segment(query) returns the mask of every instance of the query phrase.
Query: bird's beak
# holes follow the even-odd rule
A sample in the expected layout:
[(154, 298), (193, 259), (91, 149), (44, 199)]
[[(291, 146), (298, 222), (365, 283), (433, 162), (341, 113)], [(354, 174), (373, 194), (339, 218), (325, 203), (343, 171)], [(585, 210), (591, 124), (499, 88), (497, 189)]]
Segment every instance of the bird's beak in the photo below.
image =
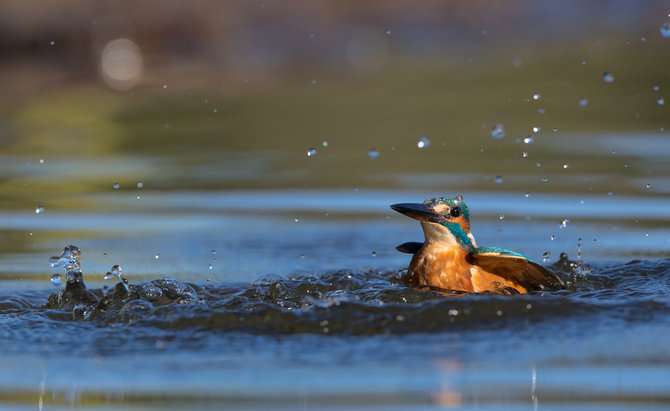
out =
[(407, 216), (421, 221), (432, 222), (439, 222), (443, 217), (439, 214), (436, 213), (430, 208), (424, 204), (418, 203), (401, 203), (389, 206), (394, 210)]

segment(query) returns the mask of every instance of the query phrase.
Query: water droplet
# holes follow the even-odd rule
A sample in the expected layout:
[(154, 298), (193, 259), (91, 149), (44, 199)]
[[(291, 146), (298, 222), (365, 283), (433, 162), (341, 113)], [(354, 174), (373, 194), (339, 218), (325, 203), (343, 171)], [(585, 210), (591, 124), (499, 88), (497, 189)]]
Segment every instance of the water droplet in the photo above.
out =
[(316, 36), (316, 34), (314, 32), (310, 32), (309, 35), (310, 38), (315, 38)]
[(213, 113), (217, 113), (218, 111), (218, 109), (214, 108), (212, 111)]
[(536, 93), (538, 92), (534, 93), (532, 97), (533, 97), (533, 100), (540, 100), (541, 96), (540, 93)]
[(652, 187), (651, 184), (646, 184), (645, 188), (646, 187), (648, 189), (650, 189)]
[(543, 114), (545, 113), (545, 109), (541, 108), (538, 108), (537, 111), (539, 114)]
[(52, 46), (55, 45), (55, 41), (50, 41), (50, 43), (48, 43)]
[(664, 23), (660, 28), (660, 32), (663, 37), (666, 38), (670, 38), (670, 23)]
[(310, 157), (314, 156), (318, 153), (317, 152), (315, 148), (309, 148), (307, 151), (307, 156)]
[(372, 251), (371, 255), (373, 256), (371, 257), (376, 257), (377, 255), (376, 251)]
[(497, 184), (501, 184), (503, 181), (503, 179), (501, 175), (496, 175), (494, 181)]
[(51, 256), (53, 257), (50, 257), (49, 262), (52, 268), (53, 267), (58, 267), (60, 264), (60, 257), (55, 256)]
[(522, 155), (523, 158), (527, 158), (528, 157), (528, 153), (527, 152), (523, 152)]
[(557, 128), (553, 128), (553, 131), (554, 133), (558, 131), (558, 129)]
[(376, 149), (373, 148), (368, 151), (368, 156), (373, 159), (377, 159), (379, 156), (379, 151)]
[(523, 142), (526, 144), (532, 144), (534, 141), (533, 137), (529, 135), (528, 136), (524, 138)]
[(392, 33), (393, 32), (389, 29), (385, 31), (386, 35), (391, 35)]
[(534, 133), (538, 133), (541, 130), (539, 126), (534, 126), (532, 129), (532, 130)]
[(37, 214), (40, 214), (44, 212), (44, 210), (43, 206), (39, 205), (38, 205), (35, 210), (36, 215)]
[(209, 270), (213, 270), (213, 265), (212, 264), (208, 264), (208, 266)]
[(168, 88), (168, 84), (166, 83), (165, 82), (162, 86), (163, 89), (167, 89)]
[(316, 85), (317, 83), (317, 81), (316, 80), (312, 80), (311, 83), (312, 85)]
[(659, 87), (658, 85), (654, 85), (653, 88), (654, 91), (659, 91)]
[(119, 183), (117, 182), (115, 182), (113, 186), (114, 189), (119, 189), (120, 187)]
[(562, 228), (566, 228), (570, 221), (569, 219), (564, 219), (560, 222), (559, 227)]
[(62, 285), (62, 278), (61, 274), (53, 274), (50, 279), (50, 281), (52, 285), (57, 287)]
[(525, 198), (529, 198), (530, 197), (530, 193), (528, 192), (525, 193)]
[(519, 58), (517, 57), (513, 59), (512, 62), (513, 67), (517, 68), (521, 66), (522, 64), (522, 60)]
[(545, 263), (550, 261), (551, 252), (550, 251), (546, 251), (542, 256), (543, 256), (543, 262), (545, 262)]
[(426, 136), (422, 136), (418, 139), (417, 143), (417, 147), (421, 149), (422, 148), (426, 148), (430, 146), (430, 139)]
[(109, 272), (105, 274), (103, 278), (105, 279), (103, 280), (110, 280), (115, 277), (114, 276), (111, 272)]
[(328, 147), (328, 141), (323, 140), (325, 141), (322, 142), (322, 146), (324, 147)]
[(305, 255), (303, 254), (302, 254), (298, 257), (301, 259), (305, 259)]
[(138, 182), (137, 184), (137, 188), (139, 189), (143, 188), (143, 182)]
[(611, 73), (607, 72), (604, 72), (603, 74), (603, 78), (605, 82), (610, 83), (614, 82), (614, 77)]
[(497, 124), (492, 127), (491, 134), (494, 138), (499, 139), (504, 137), (505, 133), (504, 126), (501, 124)]
[(555, 240), (556, 236), (555, 235), (551, 235), (550, 238), (550, 240), (553, 240), (551, 241)]
[(44, 164), (44, 159), (41, 159), (39, 160), (40, 164)]
[(500, 214), (499, 217), (500, 220), (504, 220), (505, 217), (504, 214)]
[(664, 98), (662, 97), (658, 97), (657, 101), (658, 105), (663, 106), (664, 104)]
[(544, 183), (548, 182), (548, 178), (544, 177), (543, 178), (542, 176), (541, 181)]
[(111, 269), (112, 274), (117, 275), (115, 276), (120, 276), (122, 272), (122, 267), (118, 265), (113, 265)]
[(588, 104), (588, 99), (582, 97), (582, 98), (579, 99), (579, 105), (583, 107), (587, 106)]
[(536, 165), (536, 167), (539, 167), (537, 168), (541, 167), (541, 163), (539, 162), (537, 162)]
[(568, 163), (564, 163), (563, 166), (564, 170), (565, 169), (569, 168), (569, 164)]
[(156, 253), (154, 256), (155, 260), (158, 260), (160, 258), (160, 254)]

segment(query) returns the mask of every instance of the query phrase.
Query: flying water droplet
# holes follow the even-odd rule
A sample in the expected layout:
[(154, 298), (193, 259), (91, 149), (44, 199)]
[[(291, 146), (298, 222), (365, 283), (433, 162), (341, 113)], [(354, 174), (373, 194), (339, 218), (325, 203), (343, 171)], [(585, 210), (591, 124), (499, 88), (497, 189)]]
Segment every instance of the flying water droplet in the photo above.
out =
[(500, 214), (499, 217), (500, 220), (504, 220), (505, 217), (504, 214)]
[(168, 84), (166, 83), (165, 82), (162, 86), (163, 89), (167, 89), (168, 88)]
[(39, 205), (38, 205), (35, 210), (35, 213), (37, 214), (41, 214), (45, 211), (44, 210), (43, 206)]
[(418, 139), (417, 144), (418, 148), (425, 148), (429, 147), (431, 142), (429, 138), (426, 136), (422, 136)]
[(533, 137), (529, 135), (528, 136), (524, 138), (523, 142), (526, 144), (532, 144), (534, 141)]
[(654, 85), (653, 88), (654, 91), (659, 91), (659, 87), (658, 85)]
[(307, 151), (307, 156), (310, 157), (314, 156), (318, 153), (317, 152), (315, 148), (309, 148)]
[(545, 114), (545, 109), (541, 108), (538, 108), (537, 111), (540, 114)]
[(664, 23), (660, 28), (660, 32), (663, 38), (670, 38), (670, 23)]
[(498, 124), (494, 125), (491, 131), (491, 134), (494, 138), (499, 139), (504, 137), (505, 133), (504, 126), (501, 124)]
[(540, 100), (541, 96), (540, 93), (536, 92), (537, 93), (534, 93), (532, 97), (533, 97), (533, 100)]
[(497, 184), (501, 184), (503, 181), (503, 179), (501, 175), (496, 175), (494, 181)]
[(651, 187), (651, 184), (646, 184), (645, 187), (647, 189), (651, 189), (652, 185)]
[(569, 219), (564, 219), (560, 222), (559, 227), (560, 228), (566, 228), (570, 221)]
[(527, 158), (528, 157), (528, 153), (527, 152), (523, 152), (522, 155), (523, 158)]
[(658, 97), (657, 102), (659, 106), (663, 106), (664, 104), (664, 98), (662, 97)]
[(614, 82), (614, 77), (611, 73), (607, 72), (604, 72), (603, 74), (603, 78), (605, 82), (610, 83)]
[(119, 183), (117, 182), (116, 181), (113, 185), (114, 190), (115, 189), (119, 189), (120, 187)]
[(569, 168), (569, 164), (568, 163), (564, 163), (563, 166), (564, 170), (565, 169)]
[(379, 156), (379, 151), (376, 149), (373, 148), (368, 151), (368, 156), (373, 159), (377, 159)]
[(534, 126), (532, 129), (532, 130), (534, 133), (538, 133), (541, 130), (539, 126)]
[(548, 178), (544, 177), (543, 178), (542, 176), (541, 181), (544, 183), (548, 182)]
[(154, 256), (155, 260), (158, 260), (160, 258), (160, 254), (156, 253)]
[(209, 270), (213, 270), (213, 265), (212, 264), (208, 264), (208, 266)]
[(588, 99), (587, 99), (583, 97), (579, 99), (579, 105), (583, 107), (587, 106), (588, 104)]
[(550, 262), (551, 251), (547, 251), (542, 255), (543, 257), (543, 262), (548, 263), (546, 262)]
[(52, 46), (55, 45), (55, 41), (50, 41), (50, 43), (48, 43)]
[(53, 274), (50, 279), (50, 281), (52, 285), (57, 287), (62, 285), (62, 278), (61, 274)]
[(329, 145), (328, 141), (323, 140), (325, 141), (322, 142), (322, 146), (324, 147), (328, 147), (328, 143)]
[(525, 193), (525, 198), (529, 198), (530, 197), (530, 193), (528, 192)]
[(49, 262), (52, 268), (53, 267), (58, 267), (60, 264), (60, 257), (52, 256), (54, 257), (50, 257)]
[(555, 235), (551, 235), (550, 238), (550, 240), (553, 240), (551, 241), (555, 240), (556, 236)]
[(372, 251), (371, 255), (373, 256), (371, 257), (376, 257), (377, 255), (376, 251)]
[(144, 188), (143, 187), (143, 182), (138, 182), (137, 184), (137, 188), (140, 189)]
[(386, 30), (385, 34), (387, 35), (391, 35), (392, 33), (393, 32), (389, 29), (390, 30)]

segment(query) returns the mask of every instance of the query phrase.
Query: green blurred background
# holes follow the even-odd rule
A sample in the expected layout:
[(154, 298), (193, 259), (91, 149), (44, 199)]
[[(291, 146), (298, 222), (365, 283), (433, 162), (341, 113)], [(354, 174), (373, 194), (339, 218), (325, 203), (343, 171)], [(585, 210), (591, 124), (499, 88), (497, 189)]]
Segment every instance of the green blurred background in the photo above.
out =
[[(418, 187), (446, 191), (464, 189), (531, 191), (635, 191), (648, 174), (667, 176), (667, 157), (640, 160), (634, 151), (614, 147), (643, 133), (666, 151), (667, 106), (658, 104), (670, 84), (670, 38), (664, 38), (663, 26), (670, 21), (668, 4), (660, 1), (612, 2), (491, 1), (251, 2), (100, 2), (76, 1), (3, 2), (0, 6), (0, 51), (1, 61), (0, 135), (3, 159), (1, 189), (3, 209), (33, 208), (37, 201), (59, 209), (86, 206), (76, 194), (110, 190), (115, 181), (125, 188), (142, 180), (148, 189), (196, 189)], [(504, 124), (506, 136), (498, 141), (489, 134), (495, 124)], [(431, 145), (422, 149), (416, 146), (421, 135), (430, 138)], [(603, 81), (603, 72), (613, 73), (613, 83)], [(574, 149), (587, 139), (592, 149)], [(367, 155), (373, 147), (380, 153), (376, 160)], [(597, 185), (581, 177), (596, 176)], [(307, 157), (308, 148), (316, 148), (315, 156)], [(621, 135), (617, 142), (610, 141), (613, 132)], [(533, 145), (521, 140), (533, 134)]]

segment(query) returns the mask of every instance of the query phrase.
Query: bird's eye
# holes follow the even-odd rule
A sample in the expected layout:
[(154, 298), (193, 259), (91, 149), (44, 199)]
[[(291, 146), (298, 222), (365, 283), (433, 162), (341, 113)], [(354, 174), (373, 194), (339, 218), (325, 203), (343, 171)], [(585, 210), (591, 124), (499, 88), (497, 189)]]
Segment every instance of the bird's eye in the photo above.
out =
[(458, 217), (461, 215), (461, 211), (460, 207), (454, 207), (450, 209), (450, 215), (453, 217)]

